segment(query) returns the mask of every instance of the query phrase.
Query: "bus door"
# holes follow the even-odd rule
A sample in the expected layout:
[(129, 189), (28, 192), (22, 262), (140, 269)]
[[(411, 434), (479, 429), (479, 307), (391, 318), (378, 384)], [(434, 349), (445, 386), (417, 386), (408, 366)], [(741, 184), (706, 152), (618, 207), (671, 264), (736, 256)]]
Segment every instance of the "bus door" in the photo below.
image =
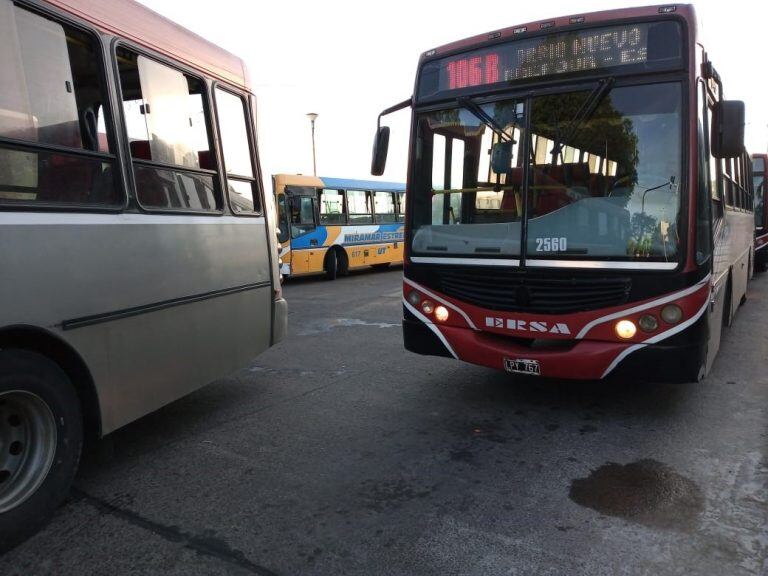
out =
[(319, 247), (317, 238), (312, 237), (311, 233), (317, 229), (317, 194), (315, 188), (301, 187), (287, 187), (286, 191), (288, 195), (288, 213), (291, 242), (291, 274), (300, 274), (310, 272), (312, 257)]

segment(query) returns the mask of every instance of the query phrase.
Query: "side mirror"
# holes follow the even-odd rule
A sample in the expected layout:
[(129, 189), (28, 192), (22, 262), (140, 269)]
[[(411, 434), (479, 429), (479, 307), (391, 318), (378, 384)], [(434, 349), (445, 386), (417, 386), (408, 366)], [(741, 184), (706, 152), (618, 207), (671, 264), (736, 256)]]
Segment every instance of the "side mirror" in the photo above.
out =
[(377, 130), (376, 136), (374, 142), (372, 155), (371, 174), (375, 176), (380, 176), (384, 173), (387, 157), (390, 132), (390, 128), (387, 126), (380, 126)]
[(514, 141), (507, 141), (505, 142), (499, 142), (493, 145), (491, 156), (491, 166), (494, 173), (499, 174), (506, 174), (511, 168), (512, 156)]
[(745, 119), (745, 105), (743, 101), (725, 100), (716, 103), (713, 110), (713, 117), (710, 142), (712, 155), (717, 158), (735, 158), (742, 154), (744, 147)]

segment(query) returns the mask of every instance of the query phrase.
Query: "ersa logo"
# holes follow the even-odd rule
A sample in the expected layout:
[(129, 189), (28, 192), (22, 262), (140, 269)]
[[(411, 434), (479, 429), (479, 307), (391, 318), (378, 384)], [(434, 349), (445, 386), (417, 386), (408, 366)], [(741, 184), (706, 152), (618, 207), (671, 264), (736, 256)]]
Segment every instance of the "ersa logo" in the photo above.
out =
[(485, 321), (486, 327), (512, 330), (538, 333), (561, 334), (569, 335), (571, 333), (567, 325), (563, 323), (551, 323), (543, 321), (530, 321), (492, 317), (486, 317)]

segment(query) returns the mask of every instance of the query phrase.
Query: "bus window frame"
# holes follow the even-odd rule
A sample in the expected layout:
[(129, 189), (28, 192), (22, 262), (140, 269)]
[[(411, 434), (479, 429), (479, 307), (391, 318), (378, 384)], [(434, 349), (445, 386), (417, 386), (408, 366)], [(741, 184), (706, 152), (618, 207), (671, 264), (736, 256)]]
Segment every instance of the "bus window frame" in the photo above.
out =
[(114, 82), (110, 81), (108, 69), (111, 63), (107, 55), (107, 47), (104, 36), (97, 29), (86, 22), (63, 11), (23, 0), (10, 0), (14, 6), (62, 25), (71, 27), (91, 38), (97, 51), (97, 68), (103, 102), (104, 120), (110, 151), (109, 153), (73, 148), (54, 144), (37, 143), (0, 136), (0, 147), (27, 152), (41, 151), (73, 157), (101, 159), (112, 163), (115, 191), (122, 199), (122, 203), (112, 205), (100, 204), (40, 202), (32, 202), (21, 200), (10, 203), (0, 201), (0, 211), (80, 212), (117, 214), (126, 211), (130, 205), (130, 189), (126, 184), (126, 172), (118, 133), (122, 127), (118, 127), (117, 116), (114, 110)]
[[(265, 209), (258, 179), (260, 172), (257, 168), (256, 155), (256, 140), (253, 134), (253, 119), (251, 115), (250, 94), (246, 94), (236, 91), (226, 84), (219, 81), (213, 81), (210, 89), (213, 99), (213, 111), (215, 122), (215, 132), (216, 152), (220, 175), (223, 180), (222, 195), (227, 197), (223, 203), (232, 215), (245, 218), (261, 217), (265, 216)], [(234, 181), (243, 182), (247, 181), (251, 183), (254, 198), (258, 196), (260, 209), (249, 213), (235, 211), (232, 207), (227, 184), (230, 176), (226, 170), (226, 160), (224, 156), (224, 146), (220, 131), (218, 104), (215, 92), (219, 89), (238, 98), (243, 105), (243, 118), (245, 122), (253, 176), (249, 177), (233, 174)]]
[[(173, 214), (216, 217), (226, 215), (229, 205), (224, 196), (224, 179), (222, 175), (222, 164), (218, 142), (218, 134), (214, 134), (212, 101), (213, 95), (211, 91), (213, 79), (203, 75), (198, 70), (192, 69), (177, 61), (117, 35), (112, 43), (111, 52), (113, 67), (115, 95), (119, 108), (122, 136), (126, 161), (126, 174), (129, 179), (133, 202), (140, 212), (151, 214)], [(125, 120), (123, 92), (117, 53), (118, 48), (123, 48), (161, 64), (199, 81), (203, 86), (202, 100), (208, 134), (209, 148), (216, 163), (216, 170), (198, 169), (175, 165), (157, 161), (133, 158), (130, 149), (130, 141)], [(161, 208), (144, 206), (139, 199), (134, 167), (134, 163), (144, 166), (201, 175), (214, 176), (214, 183), (218, 184), (221, 203), (221, 208), (217, 210), (194, 210), (175, 208)]]

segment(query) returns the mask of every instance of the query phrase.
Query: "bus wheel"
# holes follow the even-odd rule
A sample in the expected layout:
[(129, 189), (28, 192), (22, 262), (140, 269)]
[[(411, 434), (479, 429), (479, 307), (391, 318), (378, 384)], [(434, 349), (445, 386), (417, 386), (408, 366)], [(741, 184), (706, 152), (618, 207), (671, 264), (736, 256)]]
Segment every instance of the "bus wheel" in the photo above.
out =
[(81, 413), (78, 398), (66, 374), (53, 362), (38, 353), (8, 349), (0, 352), (0, 553), (12, 548), (36, 531), (48, 518), (67, 495), (79, 462), (83, 436)]
[(325, 260), (325, 266), (326, 278), (329, 280), (334, 280), (338, 277), (340, 269), (339, 268), (339, 261), (338, 256), (336, 250), (332, 249), (328, 251)]

